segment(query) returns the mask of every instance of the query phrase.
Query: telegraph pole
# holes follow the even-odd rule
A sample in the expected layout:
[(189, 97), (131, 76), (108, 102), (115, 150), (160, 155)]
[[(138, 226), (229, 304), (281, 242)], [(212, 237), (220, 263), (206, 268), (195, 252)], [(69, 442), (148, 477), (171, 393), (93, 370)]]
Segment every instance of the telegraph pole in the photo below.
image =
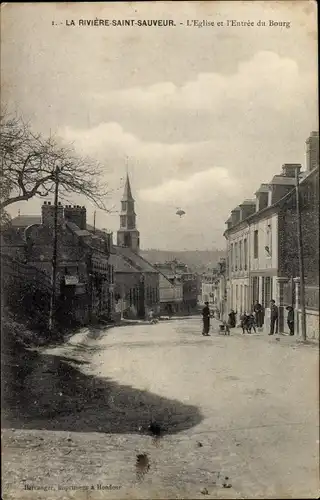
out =
[(95, 234), (96, 230), (96, 210), (94, 210), (94, 229), (93, 231)]
[(299, 265), (300, 287), (300, 297), (298, 301), (300, 305), (301, 309), (301, 328), (302, 338), (305, 342), (306, 338), (306, 318), (305, 295), (305, 276), (304, 269), (302, 229), (301, 217), (300, 200), (300, 194), (299, 173), (296, 169), (296, 204), (297, 226), (297, 237), (298, 247)]
[(53, 331), (55, 326), (56, 292), (57, 270), (57, 254), (58, 232), (58, 204), (59, 182), (59, 169), (60, 168), (56, 167), (55, 174), (55, 185), (54, 208), (54, 214), (53, 247), (52, 264), (51, 287), (50, 307), (49, 316), (49, 331)]

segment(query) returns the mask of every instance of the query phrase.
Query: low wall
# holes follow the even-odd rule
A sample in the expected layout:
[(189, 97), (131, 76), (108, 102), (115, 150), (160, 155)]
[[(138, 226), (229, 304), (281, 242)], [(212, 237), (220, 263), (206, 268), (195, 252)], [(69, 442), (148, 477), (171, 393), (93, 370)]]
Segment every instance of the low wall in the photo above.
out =
[[(315, 339), (319, 340), (319, 311), (315, 310), (307, 309), (306, 312), (306, 328), (307, 338), (311, 339)], [(295, 326), (296, 324), (295, 332), (297, 336), (301, 337), (301, 318), (302, 316), (300, 308), (299, 310), (295, 310)]]

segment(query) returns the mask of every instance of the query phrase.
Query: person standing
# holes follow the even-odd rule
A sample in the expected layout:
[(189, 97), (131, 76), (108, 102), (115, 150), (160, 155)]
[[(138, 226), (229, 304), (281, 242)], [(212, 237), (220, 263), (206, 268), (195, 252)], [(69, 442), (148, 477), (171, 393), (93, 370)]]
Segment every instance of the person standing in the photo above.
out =
[(202, 311), (203, 327), (202, 335), (207, 336), (211, 336), (209, 335), (210, 325), (210, 314), (209, 303), (207, 302), (205, 302), (205, 306)]
[(231, 310), (228, 316), (229, 316), (229, 327), (231, 328), (235, 328), (236, 324), (236, 314), (234, 310), (232, 308)]
[(255, 314), (255, 320), (257, 328), (262, 328), (263, 324), (263, 309), (261, 304), (257, 301), (256, 300), (253, 309), (253, 310)]
[(294, 310), (292, 306), (289, 306), (286, 308), (288, 312), (287, 317), (287, 322), (290, 333), (290, 335), (294, 335)]
[(275, 303), (275, 300), (272, 299), (270, 302), (270, 331), (269, 335), (273, 335), (275, 333), (275, 329), (276, 329), (276, 333), (278, 333), (278, 308)]

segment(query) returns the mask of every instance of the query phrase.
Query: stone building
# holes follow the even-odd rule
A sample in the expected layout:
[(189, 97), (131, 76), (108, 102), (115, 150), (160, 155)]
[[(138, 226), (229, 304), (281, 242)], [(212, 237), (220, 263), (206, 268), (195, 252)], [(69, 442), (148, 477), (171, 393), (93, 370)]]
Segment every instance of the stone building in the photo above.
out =
[(175, 267), (173, 262), (165, 262), (161, 263), (156, 263), (154, 266), (159, 272), (160, 302), (161, 314), (168, 315), (170, 316), (175, 314), (179, 314), (183, 310), (182, 306), (183, 302), (183, 284), (180, 277), (175, 273)]
[[(45, 273), (51, 280), (53, 251), (55, 212), (57, 216), (57, 276), (56, 285), (57, 315), (62, 323), (76, 323), (85, 324), (103, 318), (107, 320), (111, 320), (113, 305), (112, 291), (114, 274), (109, 259), (113, 235), (105, 233), (99, 236), (92, 234), (86, 228), (86, 211), (84, 207), (76, 206), (70, 206), (63, 207), (60, 203), (57, 208), (49, 202), (44, 202), (41, 217), (20, 216), (12, 220), (12, 226), (5, 237), (7, 251), (13, 257), (24, 262)], [(15, 234), (16, 241), (12, 245), (12, 238), (11, 234)]]

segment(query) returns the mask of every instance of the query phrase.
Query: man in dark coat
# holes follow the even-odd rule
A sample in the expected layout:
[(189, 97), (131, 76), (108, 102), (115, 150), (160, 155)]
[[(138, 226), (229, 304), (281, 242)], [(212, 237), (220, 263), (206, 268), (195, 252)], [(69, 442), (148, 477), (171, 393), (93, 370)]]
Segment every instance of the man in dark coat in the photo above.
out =
[(263, 325), (263, 309), (261, 304), (257, 301), (256, 301), (253, 308), (255, 315), (256, 326), (260, 329)]
[(202, 311), (203, 323), (203, 330), (202, 335), (207, 336), (209, 336), (210, 324), (210, 314), (209, 303), (207, 302), (205, 302), (205, 306)]
[(294, 335), (294, 310), (292, 306), (289, 306), (286, 308), (288, 312), (287, 317), (287, 322), (290, 333), (290, 335)]
[(231, 328), (235, 328), (236, 326), (236, 313), (232, 308), (231, 310), (228, 316), (229, 316), (229, 327)]
[(270, 331), (269, 335), (273, 335), (276, 327), (276, 333), (278, 333), (278, 308), (275, 303), (275, 300), (272, 299), (270, 302)]

